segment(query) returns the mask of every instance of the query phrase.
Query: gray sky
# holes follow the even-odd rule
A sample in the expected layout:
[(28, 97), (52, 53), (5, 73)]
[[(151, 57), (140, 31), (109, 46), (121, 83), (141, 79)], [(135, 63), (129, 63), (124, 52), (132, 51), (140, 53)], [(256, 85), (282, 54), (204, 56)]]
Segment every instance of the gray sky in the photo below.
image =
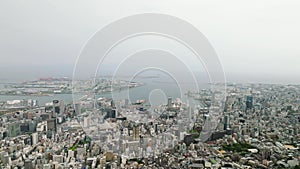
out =
[(260, 1), (262, 0), (244, 2), (237, 0), (216, 1), (212, 0), (207, 1), (159, 0), (150, 1), (146, 0), (118, 1), (111, 0), (93, 1), (81, 1), (67, 0), (61, 1), (51, 0), (47, 1), (33, 0), (0, 0), (0, 80), (27, 78), (43, 76), (70, 76), (76, 59), (83, 45), (97, 30), (113, 21), (123, 17), (139, 13), (152, 12), (172, 15), (185, 20), (197, 27), (208, 39), (215, 49), (222, 62), (228, 81), (254, 82), (276, 82), (299, 83), (300, 65), (300, 49), (299, 45), (300, 33), (300, 1), (280, 1), (276, 0)]

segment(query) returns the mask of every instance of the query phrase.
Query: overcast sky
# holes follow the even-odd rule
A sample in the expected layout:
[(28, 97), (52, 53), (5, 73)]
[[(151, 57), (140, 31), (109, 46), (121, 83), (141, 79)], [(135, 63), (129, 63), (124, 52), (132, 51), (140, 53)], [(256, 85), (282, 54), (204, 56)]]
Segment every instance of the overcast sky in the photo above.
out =
[(133, 0), (123, 1), (105, 0), (99, 1), (51, 0), (47, 1), (35, 0), (0, 0), (0, 80), (13, 80), (43, 76), (71, 76), (76, 58), (85, 42), (98, 30), (104, 26), (120, 18), (134, 14), (154, 12), (172, 15), (185, 20), (197, 27), (208, 39), (216, 51), (223, 65), (227, 80), (245, 82), (273, 82), (300, 83), (300, 63), (300, 1), (272, 0), (264, 1), (260, 0), (247, 2), (239, 0), (207, 1), (163, 0)]

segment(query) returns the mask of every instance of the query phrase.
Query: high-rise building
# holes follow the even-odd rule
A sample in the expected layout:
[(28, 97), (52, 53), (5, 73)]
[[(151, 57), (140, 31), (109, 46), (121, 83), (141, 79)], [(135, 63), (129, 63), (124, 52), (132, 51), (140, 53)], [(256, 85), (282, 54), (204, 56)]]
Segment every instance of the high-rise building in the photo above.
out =
[(114, 108), (115, 108), (115, 104), (113, 100), (111, 100), (111, 107)]
[(170, 97), (168, 97), (168, 101), (167, 106), (170, 108), (172, 105), (172, 98)]
[(116, 109), (110, 109), (112, 110), (108, 110), (105, 117), (104, 118), (104, 119), (111, 118), (116, 118), (116, 113), (117, 115)]
[(81, 107), (80, 103), (76, 103), (75, 105), (74, 103), (74, 108), (75, 112), (77, 115), (81, 114)]
[(65, 113), (65, 105), (63, 100), (60, 100), (59, 103), (60, 112), (58, 113), (62, 114)]
[(138, 126), (134, 126), (133, 129), (133, 138), (134, 140), (138, 140), (140, 137), (140, 127)]
[(56, 132), (57, 130), (57, 125), (56, 127), (57, 121), (56, 123), (56, 118), (50, 118), (52, 119), (48, 119), (47, 122), (47, 129), (48, 131), (52, 131)]
[(83, 127), (86, 127), (84, 128), (89, 127), (90, 121), (90, 117), (84, 117), (83, 120)]
[(116, 118), (116, 109), (112, 109), (111, 112), (111, 118)]
[(32, 133), (31, 138), (31, 144), (34, 145), (38, 143), (38, 133)]
[(230, 116), (226, 115), (224, 117), (224, 130), (227, 130), (230, 126), (230, 122), (229, 117)]
[(246, 109), (252, 109), (253, 107), (253, 96), (249, 95), (247, 96), (246, 97)]
[(8, 137), (14, 137), (18, 136), (21, 132), (20, 127), (20, 123), (18, 122), (13, 122), (8, 124), (7, 133)]

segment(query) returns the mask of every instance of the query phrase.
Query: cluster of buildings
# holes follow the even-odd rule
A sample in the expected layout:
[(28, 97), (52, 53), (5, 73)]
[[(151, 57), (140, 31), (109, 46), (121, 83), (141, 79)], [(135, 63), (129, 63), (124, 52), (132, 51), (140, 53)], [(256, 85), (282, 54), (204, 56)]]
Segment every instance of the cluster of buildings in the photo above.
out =
[(109, 93), (117, 91), (117, 92), (122, 90), (131, 88), (138, 87), (143, 85), (143, 83), (130, 81), (117, 79), (109, 78), (94, 78), (96, 79), (84, 80), (77, 80), (72, 82), (72, 90), (73, 94), (83, 93), (86, 94), (91, 92), (96, 94), (100, 94)]
[(3, 110), (7, 110), (22, 109), (29, 108), (38, 107), (38, 101), (33, 99), (29, 99), (27, 100), (23, 99), (21, 100), (10, 100), (4, 101), (0, 103), (1, 104), (0, 109)]
[(225, 96), (219, 91), (204, 90), (194, 93), (188, 92), (188, 99), (193, 99), (196, 104), (178, 99), (168, 98), (167, 103), (154, 107), (150, 106), (146, 100), (140, 100), (133, 102), (127, 99), (121, 100), (115, 100), (108, 98), (85, 98), (71, 105), (66, 104), (61, 100), (54, 100), (42, 106), (36, 106), (5, 114), (0, 117), (0, 167), (5, 168), (23, 168), (27, 169), (42, 168), (159, 168), (205, 168), (209, 169), (248, 168), (299, 168), (300, 164), (300, 86), (290, 85), (243, 84), (227, 84), (227, 91)]
[(76, 80), (72, 81), (71, 79), (67, 78), (58, 78), (52, 77), (50, 78), (41, 78), (37, 80), (31, 81), (27, 81), (20, 83), (9, 83), (4, 86), (4, 88), (0, 88), (0, 95), (4, 95), (37, 96), (51, 96), (57, 94), (71, 94), (73, 93), (86, 94), (90, 92), (101, 94), (115, 91), (119, 91), (125, 89), (138, 87), (144, 84), (137, 82), (129, 82), (125, 80), (111, 79), (106, 78), (83, 80)]
[(20, 83), (10, 83), (5, 85), (5, 87), (0, 89), (0, 94), (3, 95), (23, 95), (27, 96), (29, 95), (38, 96), (45, 95), (58, 94), (62, 94), (71, 93), (72, 90), (71, 85), (72, 81), (68, 78), (56, 78), (52, 77), (54, 78), (41, 78), (37, 80), (31, 81), (27, 81)]

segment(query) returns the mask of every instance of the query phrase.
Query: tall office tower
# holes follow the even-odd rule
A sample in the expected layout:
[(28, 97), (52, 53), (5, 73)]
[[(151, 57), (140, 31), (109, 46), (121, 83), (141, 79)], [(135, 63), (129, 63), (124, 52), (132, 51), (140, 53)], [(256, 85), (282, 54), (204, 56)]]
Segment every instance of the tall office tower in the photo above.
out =
[(230, 122), (229, 117), (230, 116), (226, 115), (224, 117), (224, 130), (227, 130), (230, 126)]
[(31, 138), (31, 143), (32, 145), (36, 145), (38, 142), (38, 133), (36, 132), (37, 133), (32, 133)]
[(33, 107), (33, 100), (32, 99), (28, 99), (27, 104), (28, 102), (28, 107)]
[(134, 126), (133, 129), (133, 139), (135, 140), (139, 140), (140, 138), (140, 127), (138, 126)]
[(168, 101), (167, 106), (170, 108), (172, 105), (172, 98), (170, 97), (168, 97)]
[(251, 95), (247, 95), (249, 96), (246, 96), (246, 109), (252, 109), (253, 107), (253, 97)]
[(77, 115), (81, 114), (81, 107), (80, 103), (76, 103), (75, 105), (74, 103), (74, 108), (75, 112)]
[(60, 112), (58, 113), (62, 114), (65, 113), (65, 105), (63, 100), (60, 100), (59, 103)]
[(90, 117), (84, 117), (83, 122), (83, 127), (86, 127), (84, 128), (89, 127), (90, 123)]
[[(60, 105), (59, 100), (53, 100), (53, 110), (54, 114), (59, 114), (60, 112)], [(55, 116), (56, 118), (56, 115)]]
[(189, 106), (188, 109), (188, 119), (190, 123), (193, 121), (193, 117), (192, 112), (193, 111), (191, 106)]
[(116, 118), (117, 114), (116, 109), (110, 109), (112, 110), (108, 110), (104, 118), (105, 119), (112, 118)]
[(224, 108), (224, 112), (227, 112), (229, 104), (228, 101), (229, 103), (229, 96), (226, 96), (225, 104)]
[(109, 118), (116, 118), (117, 114), (116, 109), (112, 109), (111, 112), (111, 117)]
[(111, 107), (114, 108), (115, 108), (115, 104), (113, 100), (111, 100)]
[(12, 122), (11, 124), (10, 122), (7, 126), (7, 135), (10, 137), (15, 137), (21, 134), (20, 125), (20, 123), (18, 122)]
[(38, 101), (36, 100), (32, 100), (32, 106), (34, 107), (38, 106)]
[(48, 119), (47, 122), (47, 130), (50, 131), (57, 132), (57, 123), (56, 118), (50, 118), (52, 119)]
[(158, 123), (154, 123), (154, 127), (155, 133), (158, 133)]

